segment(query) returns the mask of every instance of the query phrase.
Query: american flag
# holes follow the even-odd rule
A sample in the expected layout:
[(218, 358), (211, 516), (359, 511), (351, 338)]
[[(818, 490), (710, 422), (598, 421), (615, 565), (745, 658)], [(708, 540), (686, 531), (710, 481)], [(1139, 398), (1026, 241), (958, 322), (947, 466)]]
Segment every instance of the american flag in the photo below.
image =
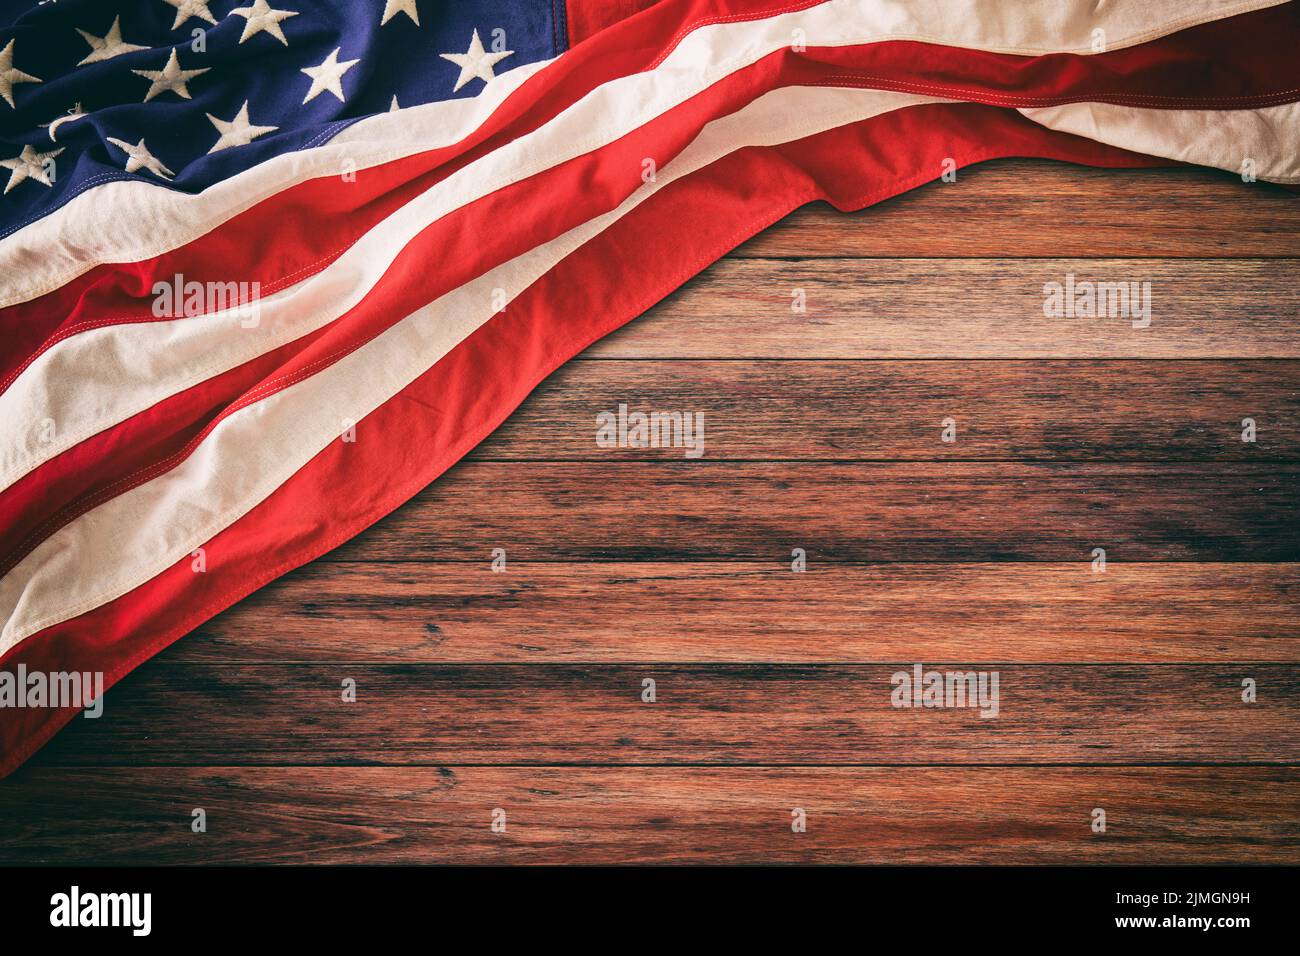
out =
[(0, 0), (0, 774), (9, 773), (80, 710), (65, 701), (18, 707), (31, 675), (103, 673), (105, 686), (251, 591), (345, 541), (411, 497), (479, 443), (558, 365), (637, 315), (741, 241), (810, 200), (855, 210), (988, 158), (1027, 155), (1111, 167), (1190, 163), (1226, 169), (1248, 180), (1300, 183), (1300, 14), (1294, 4), (1260, 0), (569, 0), (136, 0)]

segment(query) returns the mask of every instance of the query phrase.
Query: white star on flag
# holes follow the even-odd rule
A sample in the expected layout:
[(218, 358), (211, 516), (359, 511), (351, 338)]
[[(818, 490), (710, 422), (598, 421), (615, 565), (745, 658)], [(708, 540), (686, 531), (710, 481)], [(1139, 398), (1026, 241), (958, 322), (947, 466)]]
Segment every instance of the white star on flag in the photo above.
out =
[(226, 121), (210, 113), (206, 114), (221, 135), (216, 143), (208, 152), (209, 154), (232, 147), (248, 145), (254, 139), (279, 128), (275, 126), (255, 126), (250, 123), (248, 112), (249, 104), (247, 99), (234, 119)]
[(161, 71), (131, 70), (136, 74), (151, 80), (152, 84), (143, 101), (147, 102), (164, 92), (171, 91), (185, 99), (192, 99), (187, 87), (188, 80), (208, 72), (210, 68), (194, 70), (181, 70), (176, 49), (172, 48), (167, 64)]
[(385, 24), (398, 13), (405, 13), (419, 26), (418, 12), (415, 0), (386, 0), (381, 20), (381, 26)]
[(128, 156), (125, 168), (126, 173), (134, 173), (143, 167), (161, 178), (173, 178), (175, 174), (159, 160), (151, 154), (145, 144), (145, 139), (141, 138), (139, 142), (133, 146), (129, 143), (113, 137), (107, 137), (108, 141), (123, 150)]
[(79, 66), (107, 60), (131, 52), (150, 49), (150, 47), (123, 42), (119, 16), (115, 18), (106, 35), (102, 38), (77, 27), (77, 31), (91, 47), (91, 52), (77, 64)]
[(478, 77), (488, 83), (495, 78), (493, 66), (506, 57), (513, 55), (513, 51), (487, 53), (482, 45), (477, 29), (475, 28), (468, 51), (464, 54), (439, 54), (443, 58), (449, 60), (461, 68), (457, 81), (452, 92), (458, 91), (473, 78)]
[(243, 43), (260, 32), (267, 32), (287, 47), (289, 43), (280, 26), (281, 21), (299, 15), (296, 11), (272, 9), (266, 0), (254, 0), (253, 6), (233, 9), (230, 14), (245, 17), (247, 21), (238, 43)]
[(42, 80), (12, 67), (16, 41), (11, 39), (0, 54), (0, 94), (10, 107), (15, 107), (15, 101), (13, 95), (13, 85), (19, 82), (38, 83)]
[(8, 194), (13, 188), (29, 178), (52, 188), (53, 181), (49, 176), (45, 166), (46, 161), (64, 152), (63, 148), (46, 153), (37, 152), (30, 144), (24, 146), (19, 156), (10, 159), (0, 160), (0, 167), (5, 167), (12, 171), (3, 193)]
[(209, 23), (214, 25), (218, 22), (208, 8), (210, 0), (162, 0), (177, 10), (176, 18), (171, 29), (176, 30), (186, 21), (192, 18), (197, 17)]
[(346, 101), (340, 82), (344, 74), (359, 62), (359, 58), (340, 63), (337, 58), (342, 48), (336, 48), (323, 63), (315, 67), (304, 68), (300, 71), (312, 78), (311, 86), (303, 101), (304, 105), (324, 91), (332, 92), (340, 102)]

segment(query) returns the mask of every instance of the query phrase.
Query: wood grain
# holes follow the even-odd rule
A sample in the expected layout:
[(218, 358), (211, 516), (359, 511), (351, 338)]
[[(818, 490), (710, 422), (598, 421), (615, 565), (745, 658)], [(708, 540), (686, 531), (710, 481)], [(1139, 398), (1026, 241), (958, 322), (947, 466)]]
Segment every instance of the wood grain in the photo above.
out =
[[(0, 863), (257, 863), (1300, 863), (1300, 463), (1296, 462), (1300, 376), (1300, 201), (1282, 190), (1205, 169), (1108, 171), (1013, 159), (978, 166), (850, 217), (811, 205), (760, 235), (548, 381), (479, 453), (369, 532), (222, 614), (108, 693), (102, 719), (78, 720), (0, 787)], [(594, 447), (594, 415), (624, 400), (643, 409), (705, 412), (706, 457)], [(999, 713), (890, 707), (890, 675), (913, 665), (999, 671)], [(1044, 282), (1083, 279), (1151, 282), (1152, 323), (1043, 316)], [(957, 418), (959, 441), (939, 442), (939, 421)], [(1240, 442), (1241, 418), (1259, 422), (1258, 443)], [(807, 810), (807, 833), (790, 832), (793, 807)], [(807, 550), (807, 573), (790, 571), (792, 548)], [(1258, 681), (1258, 702), (1241, 701), (1242, 679)], [(190, 831), (193, 808), (207, 811), (208, 832)], [(1095, 807), (1107, 810), (1106, 834), (1089, 829)], [(509, 815), (505, 834), (489, 829), (494, 807)], [(490, 570), (492, 548), (507, 550), (505, 571)], [(1090, 568), (1094, 547), (1109, 555), (1104, 574)], [(357, 681), (357, 702), (339, 700), (347, 678)], [(643, 679), (656, 681), (656, 702), (642, 702)]]
[(560, 662), (866, 662), (876, 660), (1063, 662), (1300, 662), (1300, 566), (1292, 564), (1109, 564), (1105, 573), (1093, 573), (1088, 564), (828, 565), (800, 575), (770, 563), (652, 563), (509, 564), (505, 573), (492, 573), (484, 563), (311, 564), (281, 579), (215, 618), (167, 652), (166, 661), (248, 662), (331, 661), (483, 663)]
[(833, 562), (1089, 561), (1093, 548), (1104, 547), (1112, 561), (1292, 562), (1300, 558), (1300, 466), (1250, 464), (1020, 464), (951, 462), (929, 463), (734, 463), (703, 461), (683, 462), (559, 463), (464, 463), (366, 533), (325, 556), (326, 561), (488, 561), (493, 548), (505, 548), (509, 561), (766, 560), (788, 567), (793, 547), (804, 548), (812, 566)]
[[(668, 361), (575, 361), (552, 376), (470, 457), (489, 460), (731, 459), (933, 460), (937, 459), (1143, 461), (1173, 460), (1228, 461), (1294, 460), (1300, 456), (1300, 362), (1160, 361), (1036, 361), (1030, 375), (1022, 362)], [(599, 414), (617, 415), (622, 404), (632, 413), (676, 413), (692, 424), (691, 441), (703, 440), (694, 451), (683, 446), (606, 448), (597, 445)], [(956, 423), (956, 440), (946, 444), (940, 437), (947, 419)], [(1254, 442), (1242, 441), (1244, 419), (1255, 422)]]
[[(950, 358), (1300, 358), (1300, 278), (1293, 260), (1159, 259), (870, 259), (728, 259), (720, 261), (633, 323), (590, 347), (584, 356), (613, 358), (914, 359)], [(1151, 323), (1135, 329), (1131, 318), (1045, 317), (1043, 284), (1063, 281), (1070, 272), (1079, 280), (1150, 282)], [(805, 312), (793, 312), (794, 290), (803, 290)], [(1036, 236), (1035, 229), (1021, 227), (1021, 235)]]
[[(218, 665), (161, 663), (130, 678), (130, 692), (110, 691), (100, 719), (78, 719), (35, 759), (39, 765), (94, 766), (244, 764), (795, 764), (1269, 763), (1300, 761), (1300, 665), (1033, 665), (963, 662), (944, 669), (997, 671), (1000, 697), (996, 717), (974, 708), (904, 709), (891, 703), (891, 674), (911, 671), (915, 661), (866, 665), (641, 664), (637, 665), (377, 665), (364, 664)], [(1258, 701), (1243, 703), (1243, 681), (1256, 681)], [(643, 702), (644, 680), (655, 681), (657, 701)], [(347, 680), (355, 681), (356, 702), (341, 700)]]
[(738, 248), (735, 257), (846, 256), (901, 257), (981, 256), (985, 257), (1132, 256), (1294, 257), (1300, 254), (1300, 204), (1290, 192), (1265, 183), (1243, 183), (1238, 175), (1202, 169), (1103, 170), (1030, 160), (1000, 160), (961, 170), (955, 183), (935, 182), (848, 216), (822, 203), (802, 208)]
[[(155, 863), (408, 864), (431, 863), (865, 863), (1290, 863), (1300, 862), (1300, 827), (1293, 812), (1300, 799), (1300, 771), (1294, 768), (589, 768), (427, 767), (213, 768), (28, 769), (0, 789), (0, 862), (75, 863), (89, 858), (105, 864)], [(806, 833), (791, 832), (793, 808), (806, 811)], [(1107, 832), (1091, 832), (1092, 811), (1106, 810)], [(190, 832), (195, 807), (206, 812), (207, 832)], [(505, 833), (489, 829), (495, 808), (505, 811)]]

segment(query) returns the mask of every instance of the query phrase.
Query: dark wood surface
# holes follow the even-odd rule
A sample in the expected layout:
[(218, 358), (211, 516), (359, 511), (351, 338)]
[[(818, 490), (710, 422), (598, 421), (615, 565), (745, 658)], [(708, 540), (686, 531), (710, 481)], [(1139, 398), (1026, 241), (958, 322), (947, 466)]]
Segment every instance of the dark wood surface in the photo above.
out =
[[(1024, 361), (704, 361), (574, 361), (551, 377), (513, 417), (470, 455), (476, 459), (500, 461), (588, 461), (608, 465), (609, 453), (593, 444), (595, 421), (589, 409), (612, 409), (636, 395), (633, 407), (696, 410), (704, 415), (706, 457), (710, 460), (793, 461), (800, 460), (879, 461), (987, 460), (1118, 461), (1300, 461), (1300, 361), (1283, 360), (1250, 364), (1218, 359), (1198, 361), (1034, 361), (1030, 376)], [(619, 459), (683, 460), (683, 448), (622, 449)], [(957, 442), (941, 442), (941, 422), (950, 416), (957, 424)], [(1241, 441), (1242, 418), (1256, 418), (1257, 441)]]
[[(379, 665), (353, 663), (221, 666), (161, 663), (137, 678), (107, 719), (91, 720), (38, 759), (45, 766), (270, 764), (738, 764), (849, 765), (1080, 763), (1287, 763), (1300, 761), (1300, 665), (1170, 665), (961, 663), (963, 669), (995, 670), (1000, 674), (999, 713), (987, 718), (974, 709), (915, 710), (891, 706), (891, 675), (914, 667), (909, 661), (862, 665), (725, 664)], [(1247, 707), (1240, 698), (1242, 677), (1256, 679), (1260, 700)], [(340, 703), (342, 682), (356, 681), (356, 703)], [(646, 679), (656, 682), (656, 702), (641, 700)]]
[[(185, 863), (584, 862), (1300, 863), (1300, 278), (1300, 204), (1279, 190), (1200, 170), (1101, 171), (1017, 160), (987, 165), (849, 217), (814, 207), (794, 213), (552, 377), (468, 460), (369, 532), (221, 614), (110, 691), (101, 720), (79, 720), (0, 787), (0, 862)], [(618, 405), (704, 413), (706, 454), (596, 447), (595, 415)], [(890, 675), (913, 666), (998, 672), (1000, 711), (892, 708)], [(1042, 284), (1078, 277), (1152, 283), (1153, 322), (1044, 317)], [(1241, 442), (1242, 418), (1257, 422), (1258, 441)], [(946, 417), (957, 421), (958, 441), (939, 440)], [(807, 552), (807, 572), (790, 570), (794, 548)], [(206, 811), (207, 832), (191, 832), (194, 809)], [(807, 311), (790, 311), (794, 289), (805, 290)], [(490, 569), (493, 548), (506, 549), (505, 570)], [(791, 831), (793, 810), (806, 812), (806, 832)], [(1106, 571), (1093, 570), (1093, 548), (1106, 549)]]
[(765, 559), (788, 564), (793, 547), (803, 547), (814, 564), (842, 562), (1088, 561), (1093, 547), (1106, 548), (1112, 561), (1294, 561), (1300, 559), (1300, 465), (1241, 463), (996, 463), (956, 461), (844, 463), (710, 461), (548, 463), (466, 463), (451, 480), (435, 484), (416, 501), (324, 558), (328, 561), (479, 561), (485, 565), (494, 546), (521, 561)]
[(631, 662), (837, 663), (882, 660), (1012, 661), (1042, 663), (1127, 660), (1148, 663), (1300, 662), (1300, 642), (1293, 640), (1300, 569), (1296, 564), (1159, 562), (1111, 564), (1103, 575), (1080, 563), (986, 562), (829, 564), (796, 578), (783, 563), (727, 561), (519, 563), (506, 574), (491, 574), (479, 563), (316, 563), (274, 583), (170, 650), (167, 660), (212, 663), (338, 661), (345, 641), (347, 659), (362, 662), (490, 663)]
[[(978, 251), (985, 258), (867, 259), (833, 258), (723, 259), (655, 307), (653, 321), (639, 320), (590, 347), (582, 358), (757, 359), (1110, 359), (1296, 358), (1300, 353), (1300, 332), (1294, 320), (1300, 303), (1300, 282), (1292, 259), (1096, 259), (988, 258), (1001, 241), (1006, 256), (1023, 247), (1038, 225), (1022, 220), (1010, 226), (1024, 231), (1008, 234), (1003, 223)], [(1131, 320), (1048, 317), (1042, 313), (1043, 284), (1073, 273), (1077, 279), (1151, 282), (1152, 323), (1136, 330)], [(870, 229), (867, 219), (830, 212), (821, 213), (841, 231)], [(790, 309), (794, 289), (804, 290), (807, 310), (797, 314)], [(931, 255), (956, 254), (960, 246), (937, 241)], [(1299, 227), (1294, 235), (1277, 238), (1277, 248), (1293, 248)], [(1249, 207), (1256, 196), (1248, 193), (1235, 200)], [(957, 234), (975, 233), (973, 224)]]
[[(1256, 863), (1294, 863), (1300, 842), (1294, 819), (1299, 776), (1295, 767), (746, 767), (451, 767), (168, 767), (25, 769), (21, 830), (4, 834), (9, 855), (37, 859), (83, 859), (178, 863), (564, 863), (595, 860), (619, 863), (753, 863), (756, 859), (832, 863), (1236, 863), (1246, 856)], [(1087, 822), (1096, 807), (1107, 809), (1107, 833), (1092, 833)], [(192, 809), (207, 812), (207, 832), (190, 832)], [(792, 809), (805, 810), (806, 832), (791, 832)], [(506, 811), (505, 833), (489, 828), (496, 809)], [(75, 854), (68, 833), (79, 836)]]

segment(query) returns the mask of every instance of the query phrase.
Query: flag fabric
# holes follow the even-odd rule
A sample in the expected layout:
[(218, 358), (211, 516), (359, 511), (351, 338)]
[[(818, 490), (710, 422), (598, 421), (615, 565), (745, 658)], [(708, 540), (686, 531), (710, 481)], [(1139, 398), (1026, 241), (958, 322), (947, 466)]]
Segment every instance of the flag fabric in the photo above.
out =
[(1263, 0), (1062, 0), (1053, 4), (979, 0), (476, 0), (141, 0), (0, 2), (0, 698), (0, 774), (9, 773), (80, 710), (74, 701), (17, 706), (27, 683), (55, 673), (103, 673), (105, 686), (249, 592), (345, 541), (417, 493), (480, 442), (559, 364), (636, 316), (730, 249), (800, 205), (818, 199), (855, 210), (983, 159), (1024, 155), (1115, 167), (1195, 163), (1278, 183), (1300, 183), (1296, 4)]

